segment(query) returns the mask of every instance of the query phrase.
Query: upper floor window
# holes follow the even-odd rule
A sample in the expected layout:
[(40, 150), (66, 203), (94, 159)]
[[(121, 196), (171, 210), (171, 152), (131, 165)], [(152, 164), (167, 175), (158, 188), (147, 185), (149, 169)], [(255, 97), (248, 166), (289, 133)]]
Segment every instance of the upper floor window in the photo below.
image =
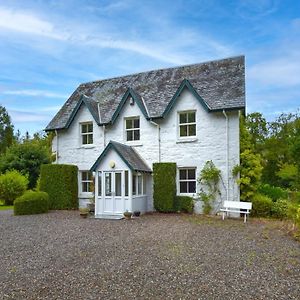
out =
[(179, 169), (179, 186), (180, 194), (188, 194), (195, 193), (196, 191), (196, 168), (188, 168), (184, 169)]
[(194, 111), (190, 111), (186, 112), (180, 112), (179, 115), (179, 137), (192, 137), (196, 136), (196, 112)]
[(140, 140), (140, 118), (138, 117), (132, 117), (134, 118), (129, 118), (125, 119), (125, 127), (126, 141), (135, 141)]
[(91, 122), (87, 122), (89, 123), (81, 123), (81, 139), (82, 145), (93, 144), (93, 123)]
[(82, 171), (81, 174), (81, 192), (85, 193), (88, 192), (93, 192), (93, 177), (91, 172), (89, 171)]

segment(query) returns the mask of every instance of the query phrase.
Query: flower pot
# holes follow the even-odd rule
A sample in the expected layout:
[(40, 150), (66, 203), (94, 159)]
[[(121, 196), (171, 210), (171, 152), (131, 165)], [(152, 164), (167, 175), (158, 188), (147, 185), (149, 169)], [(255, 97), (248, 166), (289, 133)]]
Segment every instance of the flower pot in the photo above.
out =
[(127, 218), (127, 220), (131, 219), (132, 215), (132, 212), (129, 212), (127, 211), (123, 213), (123, 214), (126, 220)]
[(140, 211), (134, 211), (133, 214), (134, 217), (139, 217), (141, 213)]

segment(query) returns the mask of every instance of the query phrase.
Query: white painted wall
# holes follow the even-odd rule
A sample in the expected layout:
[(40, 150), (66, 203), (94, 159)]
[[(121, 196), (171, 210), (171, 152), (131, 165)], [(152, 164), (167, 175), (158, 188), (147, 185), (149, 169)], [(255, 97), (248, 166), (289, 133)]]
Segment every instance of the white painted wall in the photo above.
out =
[[(169, 114), (166, 119), (156, 120), (161, 126), (161, 162), (176, 162), (178, 167), (197, 167), (197, 176), (207, 160), (212, 160), (221, 171), (224, 184), (220, 185), (222, 196), (218, 201), (226, 201), (226, 178), (227, 174), (226, 161), (226, 120), (222, 112), (214, 113), (208, 113), (199, 102), (188, 90), (184, 90)], [(105, 139), (107, 143), (111, 140), (133, 146), (149, 166), (152, 168), (152, 163), (158, 162), (158, 140), (157, 127), (145, 119), (137, 104), (130, 105), (128, 100), (119, 115), (114, 125), (106, 126), (106, 134)], [(86, 107), (83, 105), (68, 130), (59, 131), (58, 136), (58, 163), (76, 164), (80, 170), (89, 170), (104, 148), (103, 141), (103, 130), (94, 123), (94, 145), (91, 147), (83, 147), (79, 145), (79, 123), (93, 120), (92, 116)], [(239, 122), (238, 111), (227, 112), (229, 119), (229, 171), (230, 179), (229, 200), (234, 200), (239, 201), (239, 190), (231, 174), (233, 167), (239, 163)], [(178, 111), (184, 111), (186, 110), (196, 110), (197, 128), (197, 135), (196, 139), (184, 140), (178, 138)], [(125, 141), (125, 126), (124, 117), (140, 116), (140, 141), (134, 142), (129, 142)], [(148, 201), (146, 210), (153, 210), (153, 188), (151, 175), (150, 174), (147, 189)], [(53, 150), (56, 151), (56, 138), (53, 141)]]

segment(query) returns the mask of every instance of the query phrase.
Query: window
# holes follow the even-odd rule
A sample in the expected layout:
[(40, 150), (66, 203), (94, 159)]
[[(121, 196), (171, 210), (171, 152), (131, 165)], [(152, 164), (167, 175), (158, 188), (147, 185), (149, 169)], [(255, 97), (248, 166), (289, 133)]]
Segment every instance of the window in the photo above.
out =
[(93, 123), (91, 122), (87, 123), (82, 123), (81, 126), (81, 137), (82, 145), (93, 144)]
[(136, 188), (136, 175), (133, 174), (132, 179), (132, 194), (135, 195), (137, 194), (136, 191), (137, 193)]
[(137, 194), (140, 195), (142, 195), (143, 194), (142, 189), (142, 183), (143, 179), (142, 174), (138, 174), (137, 177), (137, 184), (138, 190)]
[(125, 125), (126, 141), (135, 141), (140, 140), (140, 119), (139, 117), (135, 117), (133, 118), (125, 119)]
[(186, 169), (179, 169), (179, 184), (180, 194), (184, 194), (195, 193), (196, 191), (196, 169), (194, 168), (188, 168)]
[(189, 137), (196, 136), (196, 112), (194, 111), (190, 111), (188, 112), (180, 112), (179, 115), (179, 136), (182, 137)]
[(128, 196), (129, 193), (128, 188), (128, 183), (129, 185), (128, 178), (129, 178), (128, 175), (128, 171), (125, 171), (125, 196)]
[(82, 171), (81, 174), (81, 191), (84, 193), (89, 192), (93, 192), (93, 177), (91, 172), (87, 171)]

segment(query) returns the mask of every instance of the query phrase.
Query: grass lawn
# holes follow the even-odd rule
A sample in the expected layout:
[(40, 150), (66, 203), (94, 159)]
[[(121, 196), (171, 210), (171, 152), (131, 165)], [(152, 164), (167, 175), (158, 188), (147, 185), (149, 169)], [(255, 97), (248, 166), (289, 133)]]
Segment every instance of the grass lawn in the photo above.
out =
[(4, 202), (0, 200), (0, 210), (6, 210), (13, 209), (13, 206), (10, 206), (4, 205)]

